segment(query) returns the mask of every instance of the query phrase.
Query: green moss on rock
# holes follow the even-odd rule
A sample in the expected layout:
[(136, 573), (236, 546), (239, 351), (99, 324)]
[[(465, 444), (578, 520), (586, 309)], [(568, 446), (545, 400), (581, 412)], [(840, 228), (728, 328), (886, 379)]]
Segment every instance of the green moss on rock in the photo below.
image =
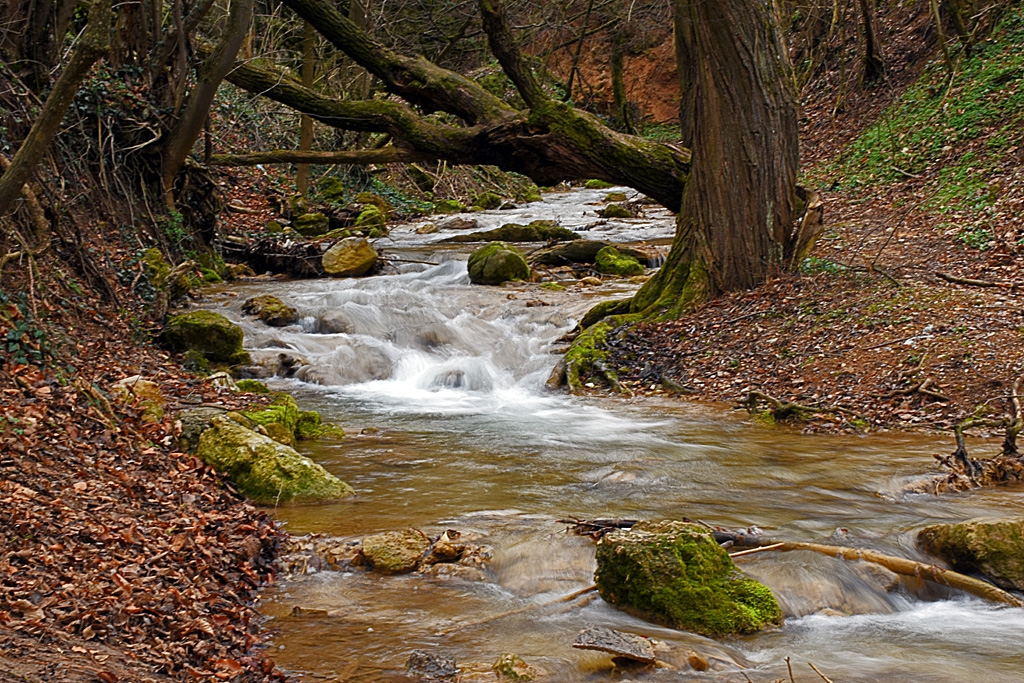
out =
[(598, 212), (603, 218), (632, 218), (633, 216), (629, 209), (619, 204), (612, 203), (607, 205), (606, 207)]
[(589, 179), (584, 183), (584, 187), (588, 189), (606, 189), (610, 188), (614, 186), (613, 184), (603, 180), (597, 179)]
[(513, 246), (500, 242), (493, 242), (471, 253), (468, 263), (469, 279), (475, 284), (496, 285), (515, 280), (524, 280), (530, 278), (530, 269), (524, 257)]
[(408, 573), (416, 569), (430, 546), (430, 540), (424, 533), (413, 527), (400, 531), (394, 531), (366, 536), (362, 541), (362, 552), (370, 563), (373, 569), (387, 573)]
[(243, 339), (243, 330), (220, 314), (210, 311), (201, 310), (169, 317), (164, 330), (164, 337), (175, 350), (182, 351), (193, 350), (202, 354), (207, 360), (232, 364), (247, 364), (252, 361), (242, 347)]
[(924, 551), (947, 560), (958, 571), (982, 573), (1003, 588), (1020, 591), (1024, 590), (1024, 518), (976, 518), (956, 524), (943, 524), (926, 527), (918, 534), (918, 542)]
[(782, 622), (782, 611), (770, 589), (745, 575), (736, 568), (728, 554), (703, 527), (674, 521), (640, 522), (631, 529), (616, 531), (604, 537), (597, 546), (597, 569), (595, 580), (601, 597), (608, 602), (645, 619), (708, 636), (754, 632)]
[(293, 397), (289, 394), (282, 392), (276, 392), (273, 402), (269, 405), (257, 410), (242, 411), (244, 415), (254, 423), (265, 427), (275, 423), (284, 425), (288, 432), (293, 434), (298, 423), (300, 411)]
[(317, 503), (334, 501), (353, 494), (351, 487), (290, 447), (246, 428), (225, 417), (217, 417), (212, 420), (212, 426), (201, 433), (196, 456), (229, 477), (243, 495), (260, 504), (271, 505), (282, 503)]
[(496, 194), (491, 192), (484, 192), (477, 195), (473, 198), (472, 205), (475, 208), (479, 208), (485, 210), (494, 210), (499, 208), (502, 203), (502, 198)]
[(258, 394), (267, 394), (271, 393), (270, 389), (264, 383), (254, 379), (242, 379), (236, 381), (235, 386), (239, 391)]
[(596, 255), (595, 260), (596, 267), (601, 273), (626, 277), (642, 274), (645, 268), (635, 257), (624, 254), (615, 247), (609, 245), (599, 250)]
[(140, 258), (147, 276), (153, 287), (159, 290), (164, 288), (166, 281), (171, 269), (170, 266), (163, 256), (159, 249), (155, 248), (145, 249)]
[(368, 274), (376, 263), (378, 254), (364, 237), (348, 237), (333, 245), (322, 257), (322, 266), (328, 274), (337, 277), (358, 277)]
[(354, 197), (355, 202), (376, 207), (385, 220), (390, 219), (393, 213), (393, 209), (392, 205), (375, 193), (369, 192), (360, 192)]
[(374, 229), (383, 230), (386, 225), (386, 216), (376, 205), (368, 205), (363, 208), (359, 214), (355, 222), (354, 227), (365, 231)]
[(325, 214), (318, 212), (312, 213), (305, 213), (296, 217), (293, 221), (292, 225), (293, 229), (301, 235), (309, 237), (315, 237), (325, 234), (330, 228), (330, 222), (328, 218)]
[(433, 212), (440, 214), (451, 214), (465, 212), (467, 208), (461, 202), (451, 199), (444, 199), (440, 200), (436, 200), (433, 204)]
[(302, 440), (325, 439), (339, 439), (345, 436), (345, 432), (341, 427), (331, 424), (322, 422), (321, 415), (315, 411), (300, 411), (294, 432), (295, 438)]
[(297, 311), (283, 302), (277, 297), (270, 295), (260, 295), (246, 300), (242, 307), (242, 312), (255, 317), (270, 326), (281, 327), (293, 324), (297, 321), (298, 317)]
[(627, 197), (626, 193), (622, 192), (610, 192), (605, 197), (605, 202), (623, 202), (627, 201)]
[(509, 223), (491, 230), (474, 232), (469, 234), (454, 236), (444, 241), (457, 243), (483, 241), (490, 242), (498, 241), (515, 243), (530, 242), (561, 241), (570, 241), (580, 239), (580, 235), (571, 230), (558, 225), (555, 221), (547, 220), (537, 220), (525, 225)]

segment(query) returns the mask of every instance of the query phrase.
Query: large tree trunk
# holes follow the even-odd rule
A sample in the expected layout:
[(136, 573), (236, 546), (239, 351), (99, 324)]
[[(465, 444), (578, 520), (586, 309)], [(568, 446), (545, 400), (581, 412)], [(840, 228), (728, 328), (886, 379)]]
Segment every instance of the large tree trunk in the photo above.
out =
[(649, 314), (660, 310), (676, 316), (723, 292), (750, 288), (800, 262), (818, 234), (818, 227), (797, 219), (808, 202), (802, 200), (796, 184), (798, 165), (797, 104), (792, 90), (788, 63), (770, 3), (763, 0), (675, 0), (676, 45), (683, 96), (683, 139), (693, 150), (690, 177), (684, 189), (673, 248), (662, 270), (640, 290), (631, 303), (630, 312)]

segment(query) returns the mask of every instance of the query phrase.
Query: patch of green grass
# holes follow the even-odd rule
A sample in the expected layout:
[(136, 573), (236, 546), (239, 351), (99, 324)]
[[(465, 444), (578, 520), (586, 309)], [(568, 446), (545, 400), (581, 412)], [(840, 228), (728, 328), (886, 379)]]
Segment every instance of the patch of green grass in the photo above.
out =
[(944, 63), (938, 60), (929, 66), (920, 80), (912, 86), (836, 160), (813, 170), (810, 176), (823, 185), (837, 180), (846, 190), (890, 184), (923, 174), (962, 145), (985, 135), (990, 135), (983, 156), (965, 155), (942, 170), (937, 181), (940, 187), (931, 207), (940, 210), (979, 209), (992, 202), (991, 194), (985, 182), (986, 172), (1018, 135), (1024, 115), (1024, 37), (1024, 8), (1016, 4), (1009, 9), (990, 40), (981, 45), (969, 56), (962, 57), (952, 83)]

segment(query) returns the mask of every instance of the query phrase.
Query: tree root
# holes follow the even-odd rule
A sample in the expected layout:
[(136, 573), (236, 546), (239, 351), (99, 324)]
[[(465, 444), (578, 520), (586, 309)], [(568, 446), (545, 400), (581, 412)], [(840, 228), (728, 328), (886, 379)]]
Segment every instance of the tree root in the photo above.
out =
[[(1014, 382), (1010, 400), (1010, 413), (999, 418), (967, 418), (953, 427), (957, 448), (948, 456), (935, 455), (939, 465), (948, 471), (925, 482), (918, 482), (905, 489), (905, 493), (929, 493), (936, 494), (962, 491), (1020, 481), (1024, 481), (1024, 460), (1019, 453), (1016, 440), (1024, 426), (1024, 411), (1021, 404), (1024, 374)], [(1005, 431), (1000, 455), (992, 458), (979, 460), (969, 457), (963, 431), (976, 427), (1001, 428)]]
[(937, 400), (946, 402), (950, 401), (950, 398), (934, 390), (935, 382), (932, 378), (927, 378), (911, 387), (900, 389), (895, 389), (883, 395), (877, 397), (885, 401), (899, 396), (908, 396), (916, 393)]
[(1001, 288), (1013, 290), (1021, 287), (1022, 283), (1016, 282), (990, 281), (955, 276), (941, 272), (935, 272), (936, 277), (950, 283), (976, 287), (993, 288)]
[(758, 404), (763, 402), (769, 406), (768, 411), (776, 421), (783, 421), (793, 419), (806, 421), (811, 419), (815, 414), (825, 413), (854, 415), (853, 411), (839, 406), (811, 406), (778, 399), (761, 391), (754, 390), (749, 392), (741, 407), (746, 408), (749, 414), (753, 415), (757, 413)]

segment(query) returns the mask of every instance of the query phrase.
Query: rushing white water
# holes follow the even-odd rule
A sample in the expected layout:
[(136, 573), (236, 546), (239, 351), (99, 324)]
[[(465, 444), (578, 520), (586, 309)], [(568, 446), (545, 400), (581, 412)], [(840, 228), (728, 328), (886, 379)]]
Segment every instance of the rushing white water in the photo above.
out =
[[(470, 286), (463, 261), (470, 248), (433, 247), (410, 229), (398, 228), (392, 250), (408, 239), (410, 252), (439, 265), (405, 264), (400, 274), (360, 279), (244, 284), (210, 302), (245, 328), (246, 346), (265, 367), (285, 374), (268, 380), (345, 427), (351, 436), (339, 443), (311, 445), (310, 454), (358, 489), (356, 499), (330, 506), (276, 510), (295, 532), (317, 531), (349, 537), (412, 525), (431, 531), (451, 527), (478, 534), (495, 549), (492, 582), (477, 583), (415, 575), (398, 577), (325, 572), (274, 591), (265, 609), (276, 617), (277, 661), (327, 676), (343, 671), (362, 672), (360, 680), (389, 680), (414, 648), (442, 649), (494, 680), (487, 668), (502, 652), (515, 652), (557, 681), (619, 680), (606, 655), (572, 650), (572, 638), (582, 626), (604, 625), (656, 637), (666, 644), (662, 659), (674, 667), (628, 673), (635, 680), (743, 680), (739, 667), (756, 682), (784, 678), (784, 657), (791, 656), (799, 680), (817, 680), (808, 660), (836, 681), (1022, 681), (1024, 613), (905, 581), (897, 586), (863, 566), (808, 553), (758, 554), (742, 567), (774, 589), (789, 619), (781, 630), (718, 642), (648, 624), (597, 601), (560, 608), (543, 607), (488, 622), (488, 617), (563, 595), (591, 583), (594, 562), (591, 542), (564, 534), (559, 517), (696, 518), (731, 527), (760, 526), (779, 536), (866, 546), (923, 560), (912, 539), (921, 525), (987, 514), (1024, 514), (1024, 489), (1001, 489), (940, 498), (915, 497), (897, 502), (885, 494), (930, 467), (931, 453), (949, 446), (926, 436), (812, 437), (754, 426), (732, 411), (665, 400), (578, 399), (544, 389), (560, 338), (595, 301), (628, 295), (635, 287), (622, 283), (549, 292), (528, 284), (497, 288)], [(560, 196), (515, 212), (476, 213), (482, 228), (537, 218), (586, 219), (603, 191)], [(277, 330), (240, 315), (241, 301), (256, 293), (274, 294), (300, 311), (301, 324)], [(663, 217), (633, 226), (630, 240), (671, 235), (671, 220)], [(339, 617), (315, 619), (288, 616), (293, 605), (338, 610)], [(688, 649), (698, 650), (711, 661), (711, 672), (695, 673), (685, 664)]]

